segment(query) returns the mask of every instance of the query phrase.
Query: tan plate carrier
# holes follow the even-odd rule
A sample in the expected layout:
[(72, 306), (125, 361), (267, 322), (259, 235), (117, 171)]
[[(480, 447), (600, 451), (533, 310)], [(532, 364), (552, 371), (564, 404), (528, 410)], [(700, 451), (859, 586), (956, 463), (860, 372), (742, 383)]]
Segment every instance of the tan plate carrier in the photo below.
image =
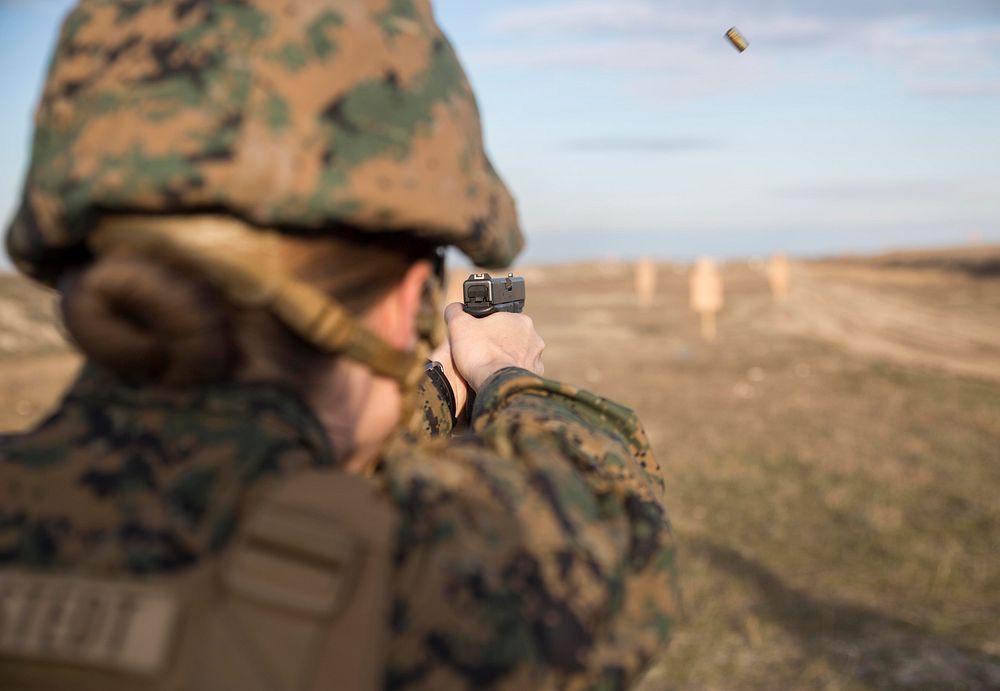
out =
[(219, 557), (210, 558), (181, 575), (138, 580), (100, 580), (74, 575), (0, 571), (0, 690), (5, 691), (65, 690), (79, 691), (118, 691), (139, 689), (201, 691), (329, 690), (370, 691), (382, 688), (391, 603), (390, 580), (397, 514), (367, 480), (333, 471), (309, 471), (283, 481), (248, 513), (230, 547)]

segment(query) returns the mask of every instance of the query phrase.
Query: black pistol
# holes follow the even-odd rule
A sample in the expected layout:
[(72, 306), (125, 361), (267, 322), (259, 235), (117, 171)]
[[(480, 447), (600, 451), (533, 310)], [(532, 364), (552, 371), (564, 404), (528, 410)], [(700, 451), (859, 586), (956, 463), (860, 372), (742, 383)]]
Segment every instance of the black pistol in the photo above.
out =
[(503, 278), (493, 278), (487, 273), (471, 275), (463, 284), (464, 311), (474, 317), (481, 318), (498, 312), (521, 313), (524, 307), (525, 299), (525, 281), (523, 277), (518, 277), (511, 273)]

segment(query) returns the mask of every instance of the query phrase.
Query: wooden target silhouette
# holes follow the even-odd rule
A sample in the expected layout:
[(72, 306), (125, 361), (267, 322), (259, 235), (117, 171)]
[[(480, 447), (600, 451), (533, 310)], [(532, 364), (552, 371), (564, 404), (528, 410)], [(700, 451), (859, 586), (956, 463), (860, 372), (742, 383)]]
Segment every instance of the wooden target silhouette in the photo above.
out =
[(696, 263), (690, 277), (690, 301), (692, 309), (701, 316), (701, 329), (702, 337), (708, 341), (714, 341), (717, 335), (716, 314), (722, 309), (724, 302), (724, 293), (722, 276), (715, 262), (711, 259), (703, 258)]

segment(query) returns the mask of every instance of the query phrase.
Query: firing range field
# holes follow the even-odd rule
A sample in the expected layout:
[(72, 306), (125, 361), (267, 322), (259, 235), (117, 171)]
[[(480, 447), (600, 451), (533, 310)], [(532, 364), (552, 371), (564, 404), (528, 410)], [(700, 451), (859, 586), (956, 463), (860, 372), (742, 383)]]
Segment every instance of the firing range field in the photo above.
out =
[[(792, 293), (785, 304), (773, 303), (759, 265), (725, 265), (726, 305), (718, 319), (719, 341), (705, 345), (687, 302), (687, 267), (659, 264), (656, 304), (646, 310), (635, 305), (632, 265), (623, 263), (527, 268), (529, 310), (547, 343), (547, 374), (597, 391), (638, 409), (666, 474), (670, 507), (678, 540), (686, 616), (670, 649), (642, 689), (1000, 689), (1000, 248), (792, 264)], [(51, 300), (18, 279), (0, 277), (0, 429), (24, 428), (51, 406), (77, 366), (50, 322)]]

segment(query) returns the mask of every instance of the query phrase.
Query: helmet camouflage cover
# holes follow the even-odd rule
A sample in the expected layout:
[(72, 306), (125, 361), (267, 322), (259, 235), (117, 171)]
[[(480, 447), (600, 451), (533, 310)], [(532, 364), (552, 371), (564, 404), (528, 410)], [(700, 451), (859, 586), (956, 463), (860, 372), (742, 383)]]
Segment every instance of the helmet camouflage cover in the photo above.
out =
[(366, 232), (407, 231), (441, 244), (455, 244), (479, 265), (505, 266), (523, 246), (514, 201), (485, 155), (476, 100), (454, 52), (436, 24), (428, 0), (81, 0), (64, 24), (38, 110), (32, 156), (22, 203), (8, 233), (8, 250), (20, 269), (39, 277), (52, 278), (66, 259), (80, 248), (102, 213), (163, 214), (221, 210), (257, 226), (320, 234), (342, 224)]

